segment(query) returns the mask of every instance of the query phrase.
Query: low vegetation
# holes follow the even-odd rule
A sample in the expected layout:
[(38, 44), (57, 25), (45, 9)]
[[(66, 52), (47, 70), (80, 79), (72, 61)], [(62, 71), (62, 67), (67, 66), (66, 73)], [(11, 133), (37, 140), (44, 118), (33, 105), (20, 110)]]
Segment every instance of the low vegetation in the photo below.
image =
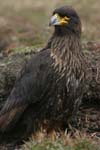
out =
[(31, 138), (29, 142), (24, 142), (26, 143), (22, 146), (22, 150), (99, 150), (100, 148), (90, 137), (85, 135), (85, 134), (77, 132), (76, 134), (75, 132), (73, 139), (69, 134), (65, 136), (64, 134), (59, 138), (58, 139), (44, 138), (42, 136), (42, 139), (38, 137), (38, 140), (33, 138)]

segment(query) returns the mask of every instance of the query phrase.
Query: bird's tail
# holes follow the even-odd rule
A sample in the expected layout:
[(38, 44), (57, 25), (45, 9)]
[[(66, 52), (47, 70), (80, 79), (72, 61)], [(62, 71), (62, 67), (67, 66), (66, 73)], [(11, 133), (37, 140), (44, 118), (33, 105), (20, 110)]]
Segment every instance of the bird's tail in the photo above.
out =
[(2, 111), (1, 110), (0, 119), (0, 131), (5, 132), (5, 131), (9, 131), (9, 129), (12, 129), (16, 122), (17, 122), (21, 115), (23, 113), (27, 106), (25, 104), (24, 106), (16, 107), (6, 112)]

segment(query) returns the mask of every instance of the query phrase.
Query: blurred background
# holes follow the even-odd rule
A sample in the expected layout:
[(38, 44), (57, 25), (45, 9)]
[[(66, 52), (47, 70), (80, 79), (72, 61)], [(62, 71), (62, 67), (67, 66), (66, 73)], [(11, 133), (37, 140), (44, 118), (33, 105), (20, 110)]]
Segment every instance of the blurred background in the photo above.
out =
[(52, 33), (52, 29), (48, 26), (50, 17), (52, 13), (52, 12), (56, 7), (64, 5), (71, 5), (76, 9), (78, 13), (81, 18), (82, 24), (82, 40), (85, 41), (100, 41), (100, 0), (4, 0), (0, 0), (0, 51), (4, 50), (2, 51), (8, 52), (13, 49), (17, 47), (24, 47), (28, 46), (41, 47), (45, 45), (48, 39)]

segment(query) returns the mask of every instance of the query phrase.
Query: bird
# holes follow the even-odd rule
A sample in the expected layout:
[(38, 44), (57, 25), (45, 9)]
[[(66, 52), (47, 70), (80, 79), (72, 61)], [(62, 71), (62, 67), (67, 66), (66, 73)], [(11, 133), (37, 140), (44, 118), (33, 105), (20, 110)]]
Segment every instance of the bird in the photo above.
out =
[[(88, 78), (86, 73), (87, 71), (87, 63), (86, 59), (82, 50), (81, 41), (81, 29), (82, 27), (80, 19), (75, 9), (71, 6), (62, 6), (55, 9), (52, 14), (50, 19), (49, 26), (54, 28), (53, 33), (46, 46), (39, 52), (34, 55), (30, 59), (22, 68), (16, 79), (14, 86), (3, 107), (0, 112), (0, 131), (5, 132), (15, 128), (16, 124), (20, 122), (20, 118), (24, 115), (24, 119), (27, 117), (27, 113), (32, 111), (32, 122), (37, 121), (42, 122), (46, 120), (50, 122), (67, 122), (77, 111), (81, 103), (83, 95), (86, 91), (87, 87), (86, 86), (87, 81), (88, 83)], [(29, 121), (28, 124), (32, 124)]]

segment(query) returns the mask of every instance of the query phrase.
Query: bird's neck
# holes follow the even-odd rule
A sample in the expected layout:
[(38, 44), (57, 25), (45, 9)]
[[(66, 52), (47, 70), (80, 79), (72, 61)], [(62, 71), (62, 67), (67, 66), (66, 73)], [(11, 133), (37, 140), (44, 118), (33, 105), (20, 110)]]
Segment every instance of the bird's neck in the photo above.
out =
[(76, 36), (73, 34), (69, 35), (59, 36), (55, 36), (52, 38), (51, 45), (51, 56), (54, 60), (54, 67), (61, 72), (61, 73), (65, 71), (68, 72), (69, 72), (69, 69), (72, 73), (72, 71), (76, 72), (76, 70), (80, 70), (81, 69), (83, 64), (82, 64), (84, 61), (84, 57), (81, 49), (81, 45), (80, 38)]

